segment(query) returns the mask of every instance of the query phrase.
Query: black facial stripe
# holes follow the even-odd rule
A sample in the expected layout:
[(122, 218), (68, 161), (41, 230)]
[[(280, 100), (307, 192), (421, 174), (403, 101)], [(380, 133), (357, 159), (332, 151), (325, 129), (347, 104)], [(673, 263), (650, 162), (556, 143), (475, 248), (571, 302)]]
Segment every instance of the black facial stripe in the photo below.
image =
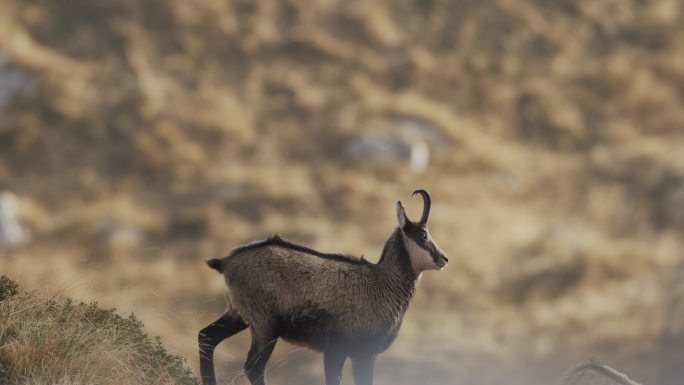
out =
[(428, 248), (428, 251), (433, 260), (433, 261), (438, 262), (441, 256), (441, 252), (439, 252), (435, 244), (431, 242)]
[(426, 240), (420, 237), (420, 232), (425, 229), (413, 222), (407, 221), (403, 229), (407, 236), (415, 242), (422, 247), (427, 249), (427, 244)]
[(438, 262), (440, 258), (441, 254), (438, 250), (434, 242), (431, 242), (426, 238), (421, 237), (421, 232), (428, 233), (424, 226), (420, 226), (418, 223), (412, 222), (407, 220), (406, 224), (403, 228), (405, 234), (417, 244), (428, 252), (434, 262)]

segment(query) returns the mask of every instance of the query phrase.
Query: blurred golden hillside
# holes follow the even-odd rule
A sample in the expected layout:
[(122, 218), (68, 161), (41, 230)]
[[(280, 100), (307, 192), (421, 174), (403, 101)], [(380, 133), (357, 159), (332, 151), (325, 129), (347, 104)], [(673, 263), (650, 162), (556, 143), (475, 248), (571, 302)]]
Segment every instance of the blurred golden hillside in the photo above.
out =
[[(17, 195), (22, 223), (30, 233), (30, 241), (0, 251), (1, 270), (27, 286), (49, 286), (83, 299), (95, 299), (135, 314), (196, 368), (196, 332), (219, 315), (223, 305), (221, 279), (204, 266), (203, 259), (224, 254), (237, 244), (277, 233), (321, 250), (360, 254), (375, 261), (394, 224), (394, 202), (401, 198), (414, 218), (421, 204), (408, 193), (422, 187), (434, 196), (430, 231), (452, 260), (445, 272), (425, 274), (397, 342), (378, 360), (376, 379), (378, 384), (548, 384), (572, 363), (594, 355), (647, 385), (670, 384), (684, 376), (684, 172), (684, 6), (677, 0), (362, 1), (86, 0), (5, 0), (0, 3), (0, 187)], [(269, 376), (278, 384), (322, 383), (321, 357), (280, 344)], [(225, 380), (238, 377), (248, 342), (247, 335), (225, 342), (217, 358)]]

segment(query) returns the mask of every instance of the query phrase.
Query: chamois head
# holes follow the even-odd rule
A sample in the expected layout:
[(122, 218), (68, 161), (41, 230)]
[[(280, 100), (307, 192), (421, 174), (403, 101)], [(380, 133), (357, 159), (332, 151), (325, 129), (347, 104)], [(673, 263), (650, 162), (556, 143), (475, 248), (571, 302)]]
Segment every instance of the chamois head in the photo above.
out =
[(413, 269), (418, 274), (425, 270), (440, 270), (447, 266), (448, 260), (446, 255), (433, 240), (430, 235), (427, 228), (427, 221), (429, 216), (431, 204), (430, 196), (427, 191), (421, 189), (413, 192), (412, 195), (419, 194), (422, 196), (424, 204), (423, 212), (420, 220), (416, 222), (409, 220), (400, 201), (398, 201), (396, 206), (398, 225), (402, 235), (406, 249), (410, 257)]

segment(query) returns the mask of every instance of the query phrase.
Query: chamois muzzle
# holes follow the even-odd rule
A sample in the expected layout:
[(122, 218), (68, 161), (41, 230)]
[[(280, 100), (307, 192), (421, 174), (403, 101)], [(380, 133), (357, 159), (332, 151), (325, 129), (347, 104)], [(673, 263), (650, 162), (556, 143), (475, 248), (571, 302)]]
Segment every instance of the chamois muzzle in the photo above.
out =
[(426, 190), (420, 189), (413, 192), (412, 195), (420, 194), (423, 198), (424, 206), (423, 212), (421, 218), (419, 222), (419, 225), (424, 226), (427, 222), (429, 216), (431, 205), (431, 199), (429, 194)]

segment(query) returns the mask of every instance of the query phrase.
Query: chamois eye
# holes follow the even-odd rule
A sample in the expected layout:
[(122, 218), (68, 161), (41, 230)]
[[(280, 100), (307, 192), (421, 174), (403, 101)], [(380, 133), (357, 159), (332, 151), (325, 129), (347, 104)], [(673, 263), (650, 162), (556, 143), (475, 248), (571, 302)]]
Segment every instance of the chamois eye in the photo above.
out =
[(419, 236), (422, 240), (426, 240), (428, 236), (427, 237), (427, 232), (423, 231), (421, 231), (419, 232)]

